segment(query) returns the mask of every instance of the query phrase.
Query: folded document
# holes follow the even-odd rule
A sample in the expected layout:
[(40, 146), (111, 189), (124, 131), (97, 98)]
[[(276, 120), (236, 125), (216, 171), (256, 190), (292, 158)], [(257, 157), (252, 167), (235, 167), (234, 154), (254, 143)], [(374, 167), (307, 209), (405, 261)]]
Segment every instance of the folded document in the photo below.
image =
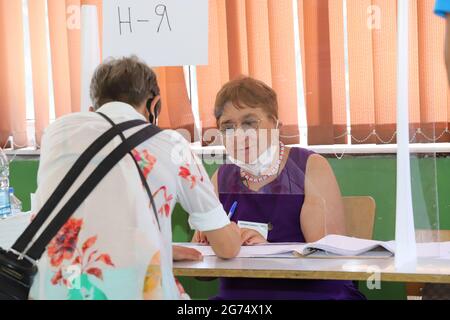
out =
[[(283, 258), (308, 257), (315, 258), (385, 258), (392, 257), (395, 253), (395, 241), (383, 241), (369, 240), (337, 235), (328, 235), (315, 243), (271, 243), (252, 246), (243, 246), (237, 258), (250, 258), (267, 257), (272, 258), (276, 257)], [(417, 243), (417, 251), (419, 257), (437, 257), (450, 256), (450, 242), (444, 243)], [(178, 245), (193, 248), (201, 252), (205, 256), (215, 256), (214, 252), (210, 246), (206, 245), (190, 243), (179, 243)]]
[[(259, 257), (332, 257), (352, 257), (356, 256), (377, 257), (391, 257), (394, 253), (395, 246), (393, 241), (388, 242), (360, 239), (335, 235), (329, 235), (318, 241), (313, 243), (272, 243), (250, 246), (242, 246), (241, 250), (238, 257), (242, 258)], [(188, 243), (181, 243), (177, 245), (193, 248), (199, 251), (205, 256), (214, 256), (215, 254), (211, 247), (207, 245)]]

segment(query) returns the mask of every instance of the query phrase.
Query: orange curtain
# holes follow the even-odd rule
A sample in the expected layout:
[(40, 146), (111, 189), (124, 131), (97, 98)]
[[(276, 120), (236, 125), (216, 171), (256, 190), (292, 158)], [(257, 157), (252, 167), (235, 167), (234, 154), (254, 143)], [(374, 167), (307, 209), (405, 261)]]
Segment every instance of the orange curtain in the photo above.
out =
[[(445, 29), (445, 20), (433, 15), (434, 1), (415, 0), (417, 3), (417, 11), (419, 31), (418, 30), (419, 72), (420, 100), (421, 128), (425, 135), (429, 138), (434, 138), (440, 135), (448, 126), (448, 102), (449, 98), (448, 83), (443, 56), (444, 49)], [(442, 136), (441, 142), (450, 140), (449, 134)], [(429, 142), (428, 139), (422, 136), (422, 142)]]
[(345, 66), (344, 61), (344, 35), (343, 4), (341, 0), (332, 1), (322, 0), (298, 0), (300, 40), (302, 52), (303, 77), (305, 85), (305, 98), (307, 111), (308, 133), (308, 144), (312, 145), (323, 144), (346, 143), (346, 120)]
[[(393, 134), (396, 130), (397, 66), (397, 8), (396, 1), (377, 0), (373, 0), (371, 5), (380, 10), (380, 28), (377, 29), (378, 25), (375, 22), (372, 34), (373, 48), (374, 96), (375, 118), (375, 128), (382, 141), (387, 142), (395, 143), (395, 138)], [(375, 19), (378, 18), (375, 14)]]
[[(397, 72), (397, 7), (395, 1), (383, 0), (347, 0), (348, 51), (350, 120), (353, 144), (364, 143), (395, 143), (396, 122)], [(299, 0), (300, 33), (302, 50), (308, 121), (309, 145), (322, 144), (345, 143), (346, 139), (342, 135), (346, 130), (346, 103), (345, 86), (343, 1), (338, 0), (334, 1), (320, 0)], [(449, 141), (450, 134), (441, 135), (448, 126), (450, 101), (443, 57), (445, 26), (444, 20), (433, 14), (434, 0), (410, 0), (410, 75), (409, 95), (411, 138), (419, 127), (424, 134), (417, 134), (415, 142), (428, 142), (442, 135), (438, 142)], [(377, 135), (371, 135), (375, 131)]]
[[(347, 0), (347, 21), (344, 21), (344, 0), (297, 0), (304, 85), (308, 127), (309, 145), (347, 143), (346, 132), (347, 116), (350, 117), (353, 139), (352, 143), (372, 143), (395, 142), (396, 120), (397, 10), (395, 0)], [(294, 37), (293, 4), (291, 0), (209, 0), (209, 65), (197, 66), (200, 119), (203, 130), (216, 127), (213, 109), (216, 93), (228, 81), (242, 75), (248, 75), (266, 82), (278, 93), (280, 119), (283, 123), (282, 138), (287, 143), (299, 143), (298, 128), (295, 41)], [(37, 143), (49, 121), (48, 68), (47, 58), (50, 53), (56, 113), (57, 117), (80, 110), (81, 88), (80, 29), (82, 5), (96, 5), (98, 9), (100, 35), (102, 39), (102, 0), (29, 0), (29, 14), (36, 136)], [(438, 136), (439, 142), (450, 141), (450, 134), (445, 133), (450, 121), (450, 98), (443, 57), (444, 45), (445, 21), (433, 14), (434, 0), (410, 0), (410, 120), (411, 134), (421, 129), (414, 142), (430, 142)], [(23, 13), (21, 0), (0, 0), (0, 67), (3, 71), (0, 79), (0, 147), (12, 134), (17, 145), (27, 145)], [(166, 128), (185, 128), (195, 138), (193, 114), (187, 91), (183, 69), (179, 67), (156, 68), (164, 105), (159, 124)], [(347, 22), (349, 88), (346, 87), (344, 27)], [(46, 2), (48, 7), (51, 52), (47, 52), (46, 42), (45, 7)], [(346, 104), (350, 104), (350, 115), (347, 115)], [(370, 134), (375, 131), (379, 138)]]
[(58, 117), (73, 112), (79, 112), (81, 108), (81, 21), (81, 5), (93, 5), (97, 6), (99, 18), (99, 23), (100, 37), (102, 33), (102, 0), (48, 0), (50, 36), (54, 89), (56, 116)]
[[(272, 87), (272, 71), (271, 64), (272, 60), (271, 53), (270, 35), (269, 14), (268, 0), (258, 1), (260, 0), (250, 0), (246, 2), (246, 10), (247, 26), (248, 30), (241, 30), (241, 32), (247, 33), (248, 41), (248, 60), (249, 66), (248, 75), (264, 82), (268, 85)], [(239, 35), (233, 33), (233, 38), (236, 39)], [(234, 64), (234, 61), (230, 60), (230, 64)], [(242, 70), (243, 75), (246, 70)], [(233, 78), (237, 75), (231, 75)], [(232, 20), (229, 24), (233, 24)]]
[[(349, 47), (351, 114), (352, 134), (359, 139), (366, 138), (374, 128), (381, 140), (372, 137), (366, 143), (374, 142), (381, 143), (387, 142), (396, 143), (396, 138), (392, 139), (396, 129), (396, 78), (397, 52), (396, 48), (397, 36), (397, 10), (395, 1), (379, 0), (366, 1), (356, 0), (348, 0), (349, 24)], [(445, 22), (433, 13), (434, 1), (430, 0), (415, 0), (410, 2), (410, 39), (409, 74), (410, 82), (409, 91), (410, 119), (411, 138), (415, 137), (414, 142), (432, 142), (436, 138), (441, 136), (438, 142), (450, 141), (449, 134), (442, 134), (448, 126), (449, 112), (449, 102), (448, 85), (443, 57), (445, 32)], [(369, 5), (379, 8), (381, 21), (380, 28), (369, 29), (363, 28), (364, 20), (362, 16)], [(414, 134), (419, 127), (424, 134)]]
[[(48, 3), (52, 70), (56, 113), (57, 117), (73, 112), (80, 112), (81, 103), (81, 4), (98, 5), (100, 28), (102, 23), (101, 1), (73, 0), (60, 1), (56, 0), (49, 0)], [(29, 0), (30, 34), (33, 75), (33, 89), (35, 105), (35, 118), (36, 140), (39, 146), (43, 131), (49, 122), (48, 72), (46, 38), (45, 13), (45, 0)]]
[(71, 108), (72, 112), (79, 112), (81, 109), (81, 35), (81, 7), (84, 5), (90, 5), (97, 6), (98, 23), (100, 38), (100, 49), (102, 45), (101, 38), (102, 40), (103, 23), (102, 6), (103, 8), (102, 0), (66, 0), (66, 17), (67, 37), (67, 41), (69, 56), (70, 83), (71, 103)]
[[(226, 4), (224, 0), (209, 0), (209, 55), (208, 53), (209, 64), (204, 66), (198, 66), (197, 69), (199, 108), (201, 127), (205, 132), (216, 127), (216, 122), (213, 111), (216, 94), (220, 89), (222, 85), (226, 83), (229, 79), (228, 44), (226, 9)], [(211, 143), (212, 139), (206, 142)]]
[[(350, 91), (350, 102), (353, 143), (396, 143), (396, 133), (397, 61), (397, 7), (395, 1), (377, 0), (368, 1), (349, 0), (348, 4)], [(422, 127), (421, 110), (421, 92), (419, 82), (419, 70), (423, 67), (419, 66), (419, 31), (424, 27), (418, 23), (418, 10), (417, 1), (410, 1), (410, 46), (409, 95), (411, 138), (417, 128)], [(429, 6), (430, 11), (422, 13), (436, 21), (438, 20), (433, 13), (433, 8)], [(372, 135), (369, 139), (365, 139), (375, 130), (378, 137)], [(424, 0), (420, 3), (432, 4), (430, 0)], [(435, 51), (431, 54), (436, 57), (439, 51)], [(443, 39), (436, 40), (436, 45), (440, 40), (443, 44)]]
[(34, 102), (35, 122), (35, 134), (36, 142), (39, 146), (41, 143), (41, 138), (45, 128), (49, 125), (49, 84), (48, 61), (47, 38), (45, 12), (46, 4), (46, 0), (29, 0), (29, 18), (30, 40), (32, 65), (33, 87)]
[(247, 75), (263, 81), (272, 87), (278, 93), (280, 119), (283, 124), (281, 132), (283, 141), (287, 143), (298, 143), (299, 140), (295, 59), (295, 48), (293, 12), (293, 3), (289, 0), (249, 0), (245, 1), (235, 0), (228, 1), (210, 0), (209, 60), (209, 65), (198, 67), (198, 76), (200, 111), (202, 123), (204, 129), (214, 128), (217, 124), (213, 114), (214, 101), (217, 93), (226, 82), (242, 75)]
[(347, 143), (347, 137), (345, 134), (347, 130), (346, 90), (345, 83), (345, 57), (344, 34), (344, 22), (343, 9), (344, 11), (343, 1), (338, 0), (336, 1), (330, 1), (328, 9), (329, 17), (330, 43), (331, 92), (332, 102), (333, 136), (333, 143), (338, 144), (342, 144)]
[[(359, 140), (366, 140), (363, 143), (376, 143), (375, 136), (367, 140), (364, 139), (375, 129), (375, 104), (374, 81), (373, 36), (372, 29), (368, 27), (368, 19), (369, 17), (367, 9), (372, 5), (372, 0), (347, 0), (348, 28), (349, 75), (350, 83), (350, 103), (352, 132), (352, 136)], [(351, 143), (358, 143), (354, 139)]]
[(9, 136), (12, 135), (16, 145), (23, 146), (27, 145), (26, 114), (25, 77), (24, 42), (22, 0), (0, 0), (0, 70), (2, 70), (0, 77), (0, 147), (4, 146)]
[(229, 74), (231, 79), (236, 78), (243, 74), (249, 74), (249, 54), (247, 30), (247, 18), (246, 1), (238, 0), (228, 0), (226, 3), (227, 18), (228, 52), (229, 60), (233, 62), (229, 64)]
[[(418, 23), (417, 6), (417, 1), (410, 1), (409, 14), (409, 30), (410, 28), (409, 37), (410, 44), (409, 53), (409, 76), (410, 80), (409, 84), (410, 126), (410, 135), (412, 138), (417, 128), (419, 128), (421, 123), (420, 100), (419, 71), (419, 50), (418, 42), (419, 44), (418, 33), (419, 27)], [(392, 123), (396, 124), (396, 107), (392, 112), (393, 114)], [(395, 143), (396, 139), (392, 142)]]
[(50, 38), (50, 42), (52, 62), (53, 85), (54, 89), (55, 112), (57, 118), (72, 112), (72, 91), (70, 71), (69, 48), (68, 41), (69, 37), (67, 27), (66, 2), (59, 0), (48, 0), (48, 11)]
[(299, 143), (299, 138), (297, 105), (298, 101), (297, 97), (295, 49), (293, 4), (291, 0), (273, 1), (246, 0), (248, 1), (227, 1), (227, 18), (229, 69), (230, 78), (233, 79), (241, 75), (248, 75), (264, 82), (269, 85), (277, 92), (279, 107), (279, 116), (282, 123), (281, 138), (286, 143)]
[(269, 0), (269, 26), (271, 58), (272, 83), (273, 89), (277, 92), (279, 107), (279, 117), (283, 125), (280, 134), (283, 141), (287, 144), (292, 144), (299, 143), (298, 110), (297, 88), (295, 51), (294, 16), (293, 11), (293, 2), (290, 0)]
[(158, 82), (161, 91), (162, 109), (159, 119), (159, 126), (164, 129), (178, 129), (185, 130), (186, 135), (189, 135), (190, 139), (186, 136), (190, 142), (196, 141), (198, 137), (195, 127), (191, 103), (189, 99), (184, 73), (183, 67), (162, 67), (154, 69), (157, 74)]

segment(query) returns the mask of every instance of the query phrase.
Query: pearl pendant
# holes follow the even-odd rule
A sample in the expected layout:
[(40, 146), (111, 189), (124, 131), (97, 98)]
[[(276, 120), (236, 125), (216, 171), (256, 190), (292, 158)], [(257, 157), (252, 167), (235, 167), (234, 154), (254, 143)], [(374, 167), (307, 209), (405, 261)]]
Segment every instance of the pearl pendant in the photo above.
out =
[(269, 173), (268, 175), (264, 175), (260, 177), (255, 177), (241, 169), (241, 176), (247, 180), (247, 182), (258, 183), (264, 182), (265, 181), (270, 177), (275, 175), (278, 173), (283, 159), (285, 148), (284, 144), (280, 141), (280, 151), (279, 158), (274, 167), (270, 169)]

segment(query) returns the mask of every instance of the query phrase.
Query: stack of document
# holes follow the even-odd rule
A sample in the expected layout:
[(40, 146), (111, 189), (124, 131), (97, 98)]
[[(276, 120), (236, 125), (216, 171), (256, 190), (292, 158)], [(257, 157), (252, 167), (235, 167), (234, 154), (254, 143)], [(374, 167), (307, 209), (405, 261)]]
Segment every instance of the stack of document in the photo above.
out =
[(0, 247), (4, 249), (9, 249), (23, 232), (29, 224), (31, 220), (31, 213), (21, 213), (9, 217), (4, 219), (0, 219)]
[[(271, 243), (252, 246), (243, 246), (237, 258), (250, 258), (267, 257), (272, 258), (276, 257), (283, 258), (307, 257), (314, 258), (384, 258), (392, 257), (395, 253), (395, 241), (383, 241), (369, 240), (337, 235), (328, 235), (315, 243)], [(450, 257), (450, 242), (444, 242), (442, 243), (421, 243), (417, 244), (418, 252), (418, 257)], [(211, 247), (207, 245), (188, 243), (181, 243), (177, 245), (193, 248), (201, 252), (205, 256), (216, 256)]]

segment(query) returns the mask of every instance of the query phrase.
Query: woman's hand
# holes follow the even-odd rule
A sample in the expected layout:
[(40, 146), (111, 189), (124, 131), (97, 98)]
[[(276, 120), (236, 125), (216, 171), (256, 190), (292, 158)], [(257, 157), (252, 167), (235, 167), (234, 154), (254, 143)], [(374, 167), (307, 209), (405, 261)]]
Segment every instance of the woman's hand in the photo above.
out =
[[(195, 231), (194, 235), (191, 241), (193, 243), (198, 243), (207, 245), (211, 245), (210, 244), (205, 234), (205, 233), (199, 231)], [(231, 224), (230, 224), (233, 229), (236, 229), (236, 232), (239, 233), (241, 232), (241, 229), (239, 228), (235, 222), (231, 222)]]
[[(260, 244), (267, 243), (266, 239), (258, 232), (252, 229), (242, 228), (237, 227), (237, 226), (234, 222), (235, 228), (239, 228), (239, 230), (241, 237), (241, 244), (244, 245), (255, 245)], [(192, 242), (195, 243), (205, 244), (209, 245), (209, 243), (204, 233), (197, 231), (196, 231), (192, 239)]]
[(215, 230), (200, 232), (196, 232), (191, 242), (197, 243), (206, 244), (210, 245), (217, 256), (223, 259), (230, 259), (236, 257), (239, 251), (241, 246), (240, 235), (240, 230), (236, 223), (232, 222), (231, 223), (222, 228)]
[(180, 246), (173, 246), (173, 260), (176, 261), (200, 261), (204, 260), (202, 254), (198, 251), (194, 249)]
[(246, 245), (249, 246), (254, 245), (267, 243), (267, 241), (260, 233), (253, 229), (241, 228), (241, 241), (242, 245)]
[(209, 244), (209, 243), (204, 233), (200, 232), (201, 231), (196, 231), (191, 241), (192, 243)]

